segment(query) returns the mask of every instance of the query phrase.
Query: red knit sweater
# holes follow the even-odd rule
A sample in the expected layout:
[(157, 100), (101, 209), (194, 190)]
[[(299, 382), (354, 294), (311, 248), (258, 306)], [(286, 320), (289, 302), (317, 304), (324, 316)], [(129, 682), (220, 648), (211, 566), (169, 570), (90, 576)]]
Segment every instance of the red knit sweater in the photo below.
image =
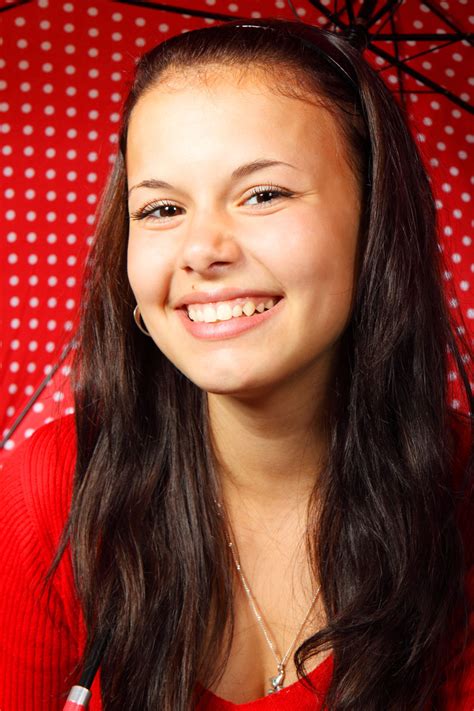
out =
[[(80, 609), (75, 593), (70, 556), (64, 556), (48, 597), (41, 595), (41, 587), (66, 518), (70, 501), (75, 455), (75, 434), (73, 417), (66, 417), (40, 429), (5, 462), (0, 479), (0, 711), (61, 711), (69, 689), (79, 678), (78, 664), (85, 639), (85, 631)], [(474, 612), (471, 605), (472, 633), (465, 648), (460, 651), (454, 631), (445, 683), (442, 688), (442, 707), (443, 711), (474, 711)], [(320, 711), (321, 706), (299, 681), (274, 694), (246, 704), (233, 704), (207, 692), (199, 709), (210, 711), (230, 711), (235, 708), (244, 711)], [(310, 674), (315, 685), (324, 695), (332, 677), (333, 659), (331, 655)], [(460, 461), (465, 461), (471, 445), (468, 431), (460, 434), (459, 447)], [(466, 582), (469, 598), (474, 601), (474, 563), (468, 550), (470, 565)], [(99, 676), (94, 683), (90, 711), (101, 711)], [(473, 542), (470, 538), (466, 543), (473, 547)]]

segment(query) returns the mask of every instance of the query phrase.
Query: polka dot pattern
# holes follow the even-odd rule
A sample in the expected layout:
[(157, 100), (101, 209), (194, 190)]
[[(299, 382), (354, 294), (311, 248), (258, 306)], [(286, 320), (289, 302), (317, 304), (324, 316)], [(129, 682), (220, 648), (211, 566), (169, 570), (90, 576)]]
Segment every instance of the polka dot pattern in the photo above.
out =
[[(76, 327), (82, 270), (92, 236), (96, 205), (116, 151), (120, 107), (136, 57), (161, 39), (205, 25), (214, 24), (214, 20), (94, 0), (39, 0), (1, 14), (5, 29), (0, 47), (0, 132), (1, 218), (6, 236), (4, 243), (5, 321), (6, 366), (2, 386), (3, 437), (45, 378), (55, 372), (4, 449), (8, 452), (43, 423), (73, 410), (69, 383), (70, 355), (55, 369)], [(430, 174), (436, 195), (440, 229), (440, 245), (446, 266), (444, 276), (447, 289), (456, 288), (449, 305), (460, 311), (471, 334), (474, 330), (474, 250), (472, 242), (472, 202), (474, 197), (473, 158), (474, 133), (468, 129), (468, 114), (442, 97), (421, 92), (427, 89), (411, 78), (404, 81), (406, 111)], [(468, 46), (460, 42), (426, 55), (430, 43), (407, 42), (401, 50), (401, 56), (420, 54), (409, 66), (434, 78), (468, 101), (474, 102), (474, 79), (469, 73)], [(286, 0), (188, 0), (189, 7), (245, 17), (293, 17)], [(450, 31), (425, 5), (403, 2), (397, 16), (398, 32), (431, 32)], [(473, 17), (469, 16), (467, 0), (450, 0), (441, 4), (457, 23), (472, 31)], [(366, 55), (393, 91), (401, 89), (398, 74), (379, 57)], [(293, 2), (300, 20), (324, 26), (326, 20), (309, 2)], [(394, 51), (390, 41), (378, 45), (388, 52)], [(13, 0), (0, 0), (0, 8), (10, 5)], [(456, 379), (452, 377), (453, 397), (456, 401)], [(324, 7), (332, 6), (331, 0), (323, 0)]]

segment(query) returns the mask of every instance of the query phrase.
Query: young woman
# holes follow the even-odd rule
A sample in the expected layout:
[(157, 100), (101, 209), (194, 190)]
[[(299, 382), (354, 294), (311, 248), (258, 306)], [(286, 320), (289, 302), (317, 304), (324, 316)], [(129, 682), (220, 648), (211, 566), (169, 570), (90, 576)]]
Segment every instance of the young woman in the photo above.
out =
[(293, 22), (254, 19), (189, 32), (162, 43), (142, 58), (124, 110), (119, 152), (102, 207), (86, 279), (81, 330), (74, 371), (76, 415), (40, 429), (11, 459), (2, 479), (0, 637), (0, 707), (5, 711), (58, 710), (98, 642), (105, 648), (90, 709), (138, 711), (318, 709), (372, 711), (474, 708), (474, 648), (468, 627), (471, 548), (472, 419), (451, 409), (447, 392), (448, 356), (464, 388), (471, 413), (474, 405), (469, 385), (470, 352), (451, 320), (442, 283), (433, 198), (419, 155), (395, 100), (347, 39)]

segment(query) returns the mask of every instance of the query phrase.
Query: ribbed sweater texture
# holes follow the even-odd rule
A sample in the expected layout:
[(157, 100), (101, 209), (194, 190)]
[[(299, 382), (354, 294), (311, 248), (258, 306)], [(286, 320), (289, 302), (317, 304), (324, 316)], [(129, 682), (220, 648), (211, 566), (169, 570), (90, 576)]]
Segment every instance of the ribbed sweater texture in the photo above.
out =
[[(40, 428), (4, 462), (0, 475), (0, 711), (61, 711), (70, 687), (78, 682), (80, 671), (79, 663), (86, 638), (85, 627), (75, 589), (69, 550), (64, 555), (47, 591), (43, 593), (44, 578), (53, 558), (69, 509), (76, 452), (74, 416), (67, 416)], [(474, 567), (473, 556), (474, 542), (470, 536), (465, 542), (469, 565), (466, 580), (471, 628), (467, 645), (462, 648), (455, 630), (449, 654), (451, 660), (446, 669), (446, 680), (442, 687), (440, 711), (474, 711)], [(320, 711), (321, 706), (299, 681), (278, 693), (246, 704), (234, 704), (207, 692), (200, 708), (207, 711)], [(310, 674), (312, 681), (324, 696), (330, 682), (334, 662), (331, 655)], [(465, 462), (471, 445), (470, 432), (459, 429), (459, 462)], [(99, 674), (94, 683), (90, 711), (102, 711)]]

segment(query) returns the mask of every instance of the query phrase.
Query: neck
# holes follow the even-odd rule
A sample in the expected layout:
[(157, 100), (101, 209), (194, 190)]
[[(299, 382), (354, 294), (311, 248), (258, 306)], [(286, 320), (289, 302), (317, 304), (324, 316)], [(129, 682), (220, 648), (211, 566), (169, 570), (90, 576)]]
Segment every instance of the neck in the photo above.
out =
[(290, 510), (298, 509), (300, 516), (317, 482), (318, 473), (322, 467), (327, 449), (325, 424), (326, 420), (323, 393), (311, 388), (305, 387), (302, 392), (296, 392), (293, 384), (288, 390), (282, 389), (277, 393), (244, 400), (226, 395), (208, 394), (209, 419), (214, 449), (217, 458), (222, 494), (226, 507), (247, 511), (264, 518), (287, 515)]

